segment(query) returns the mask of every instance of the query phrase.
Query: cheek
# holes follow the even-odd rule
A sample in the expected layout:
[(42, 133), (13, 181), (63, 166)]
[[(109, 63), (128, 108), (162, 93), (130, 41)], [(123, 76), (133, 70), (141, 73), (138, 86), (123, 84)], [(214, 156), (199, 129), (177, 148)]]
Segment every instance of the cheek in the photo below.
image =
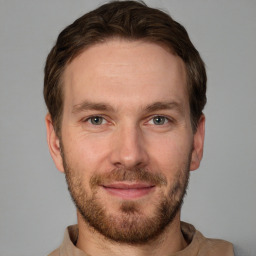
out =
[(181, 167), (183, 167), (188, 161), (192, 145), (189, 138), (184, 138), (184, 136), (180, 136), (173, 134), (175, 135), (158, 136), (158, 138), (150, 138), (149, 142), (148, 142), (150, 154), (151, 163), (162, 171), (167, 171), (166, 175), (171, 175), (175, 172), (179, 171)]
[(65, 148), (66, 155), (70, 164), (76, 167), (77, 171), (86, 172), (86, 174), (93, 173), (98, 170), (102, 169), (101, 165), (106, 157), (108, 146), (109, 148), (109, 140), (105, 137), (99, 138), (99, 136), (87, 136), (86, 134), (82, 134), (75, 137), (67, 136), (64, 144)]

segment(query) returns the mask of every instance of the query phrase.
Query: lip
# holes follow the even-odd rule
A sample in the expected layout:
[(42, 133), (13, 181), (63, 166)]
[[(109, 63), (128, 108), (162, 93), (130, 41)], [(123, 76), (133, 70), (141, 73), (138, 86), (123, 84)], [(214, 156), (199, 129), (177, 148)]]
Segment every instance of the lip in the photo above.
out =
[(152, 192), (155, 188), (155, 186), (150, 184), (142, 183), (116, 183), (112, 184), (102, 185), (103, 189), (110, 194), (114, 196), (118, 197), (122, 199), (128, 200), (137, 199), (147, 195)]

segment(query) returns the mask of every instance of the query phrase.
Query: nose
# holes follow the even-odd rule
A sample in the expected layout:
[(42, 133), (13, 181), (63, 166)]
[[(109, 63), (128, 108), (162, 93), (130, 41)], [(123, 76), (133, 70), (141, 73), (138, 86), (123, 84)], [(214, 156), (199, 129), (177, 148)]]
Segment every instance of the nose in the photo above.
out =
[(147, 148), (143, 136), (142, 132), (140, 128), (135, 126), (129, 126), (131, 127), (125, 126), (127, 127), (119, 127), (115, 133), (114, 137), (111, 143), (111, 160), (112, 164), (119, 168), (122, 167), (128, 169), (136, 167), (144, 167), (148, 164), (149, 156), (148, 158)]

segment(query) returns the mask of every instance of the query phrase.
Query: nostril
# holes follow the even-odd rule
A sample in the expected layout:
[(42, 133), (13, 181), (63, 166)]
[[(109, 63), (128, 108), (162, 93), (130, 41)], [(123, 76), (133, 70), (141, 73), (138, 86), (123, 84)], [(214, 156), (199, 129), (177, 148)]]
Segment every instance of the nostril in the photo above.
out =
[(121, 163), (119, 162), (118, 162), (114, 164), (116, 167), (117, 168), (122, 168), (123, 167)]

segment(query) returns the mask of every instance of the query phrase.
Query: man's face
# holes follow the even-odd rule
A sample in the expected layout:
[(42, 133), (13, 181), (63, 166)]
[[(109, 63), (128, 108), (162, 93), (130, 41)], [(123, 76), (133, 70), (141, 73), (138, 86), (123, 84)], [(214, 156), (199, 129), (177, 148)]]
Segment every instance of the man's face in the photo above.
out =
[(186, 75), (183, 61), (159, 45), (138, 41), (130, 42), (122, 40), (113, 40), (108, 42), (90, 47), (73, 60), (67, 67), (64, 73), (64, 105), (61, 134), (60, 147), (58, 152), (58, 139), (53, 130), (48, 127), (49, 140), (56, 144), (55, 150), (52, 154), (58, 169), (65, 172), (70, 192), (79, 212), (83, 219), (102, 234), (107, 237), (120, 242), (137, 243), (143, 243), (159, 235), (172, 220), (177, 217), (187, 185), (190, 169), (196, 169), (200, 163), (203, 140), (203, 130), (204, 118), (200, 121), (198, 130), (194, 135), (191, 127), (189, 103), (186, 85)]

